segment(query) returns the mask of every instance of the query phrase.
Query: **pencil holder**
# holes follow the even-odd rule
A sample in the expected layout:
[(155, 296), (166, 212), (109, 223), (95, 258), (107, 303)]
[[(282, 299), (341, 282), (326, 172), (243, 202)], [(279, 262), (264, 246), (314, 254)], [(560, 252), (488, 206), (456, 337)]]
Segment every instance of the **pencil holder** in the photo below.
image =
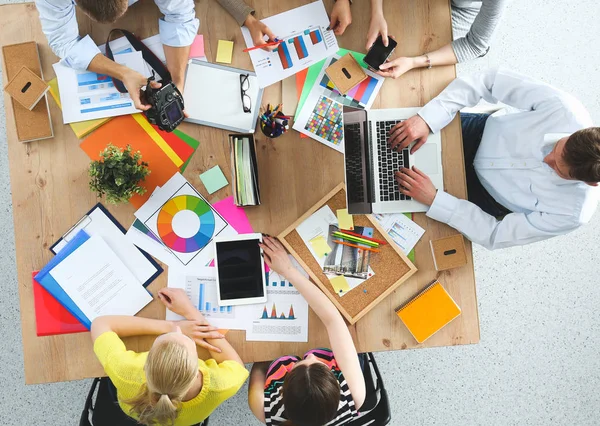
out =
[(259, 116), (259, 121), (261, 130), (264, 135), (270, 138), (276, 138), (287, 132), (289, 125), (288, 125), (290, 117), (285, 115), (282, 111), (279, 110), (281, 106), (280, 106), (271, 111), (270, 105), (263, 109), (264, 112)]

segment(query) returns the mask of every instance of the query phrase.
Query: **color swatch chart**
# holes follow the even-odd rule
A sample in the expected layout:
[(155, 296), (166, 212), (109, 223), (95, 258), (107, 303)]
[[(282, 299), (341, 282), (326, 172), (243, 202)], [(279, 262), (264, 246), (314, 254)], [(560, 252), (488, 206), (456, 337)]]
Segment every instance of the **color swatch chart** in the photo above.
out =
[(342, 105), (322, 95), (315, 106), (305, 127), (305, 130), (318, 136), (335, 145), (339, 145), (343, 140), (343, 109)]

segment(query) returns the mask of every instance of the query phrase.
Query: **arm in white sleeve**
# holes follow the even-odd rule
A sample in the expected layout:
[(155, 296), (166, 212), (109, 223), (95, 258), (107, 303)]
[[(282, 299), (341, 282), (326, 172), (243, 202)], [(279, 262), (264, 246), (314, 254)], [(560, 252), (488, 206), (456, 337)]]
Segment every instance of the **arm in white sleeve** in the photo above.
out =
[(564, 92), (540, 81), (532, 79), (522, 74), (501, 68), (495, 68), (482, 72), (455, 79), (439, 95), (424, 106), (418, 113), (435, 133), (439, 131), (452, 121), (456, 113), (462, 108), (474, 106), (482, 99), (492, 103), (502, 102), (506, 104), (522, 110), (537, 110), (550, 105), (556, 105), (557, 101), (561, 102), (568, 98), (571, 103), (570, 96)]
[(190, 46), (193, 42), (199, 27), (199, 21), (195, 15), (195, 9), (194, 0), (154, 0), (159, 9), (165, 16), (159, 19), (159, 30), (162, 43), (167, 46), (176, 47), (183, 47)]
[(101, 52), (89, 36), (80, 38), (78, 25), (75, 10), (75, 3), (71, 0), (36, 0), (35, 2), (39, 13), (42, 29), (48, 40), (49, 45), (54, 53), (61, 58), (65, 65), (75, 69), (86, 70), (94, 57)]
[(486, 213), (476, 205), (468, 201), (459, 199), (442, 191), (438, 191), (433, 203), (426, 214), (430, 218), (447, 224), (460, 232), (473, 242), (481, 245), (490, 250), (528, 244), (566, 233), (575, 229), (579, 226), (572, 216), (567, 216), (537, 212), (527, 214), (521, 213), (509, 213), (501, 221)]

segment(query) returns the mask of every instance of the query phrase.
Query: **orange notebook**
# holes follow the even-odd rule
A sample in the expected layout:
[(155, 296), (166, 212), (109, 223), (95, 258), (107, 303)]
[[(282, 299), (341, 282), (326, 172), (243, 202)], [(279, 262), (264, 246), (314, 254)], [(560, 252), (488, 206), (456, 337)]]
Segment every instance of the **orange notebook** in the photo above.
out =
[(422, 343), (454, 319), (460, 315), (461, 311), (459, 307), (437, 279), (419, 294), (406, 304), (396, 309), (396, 313), (417, 341), (418, 343)]

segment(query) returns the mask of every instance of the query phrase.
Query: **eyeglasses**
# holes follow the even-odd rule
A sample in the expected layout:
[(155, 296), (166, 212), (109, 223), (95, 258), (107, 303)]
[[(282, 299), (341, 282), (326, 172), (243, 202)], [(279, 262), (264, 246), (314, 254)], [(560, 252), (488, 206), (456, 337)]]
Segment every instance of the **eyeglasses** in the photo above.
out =
[(249, 83), (249, 74), (240, 74), (239, 79), (240, 77), (240, 89), (241, 97), (243, 108), (244, 113), (251, 113), (251, 99), (247, 92), (249, 89), (250, 84)]

